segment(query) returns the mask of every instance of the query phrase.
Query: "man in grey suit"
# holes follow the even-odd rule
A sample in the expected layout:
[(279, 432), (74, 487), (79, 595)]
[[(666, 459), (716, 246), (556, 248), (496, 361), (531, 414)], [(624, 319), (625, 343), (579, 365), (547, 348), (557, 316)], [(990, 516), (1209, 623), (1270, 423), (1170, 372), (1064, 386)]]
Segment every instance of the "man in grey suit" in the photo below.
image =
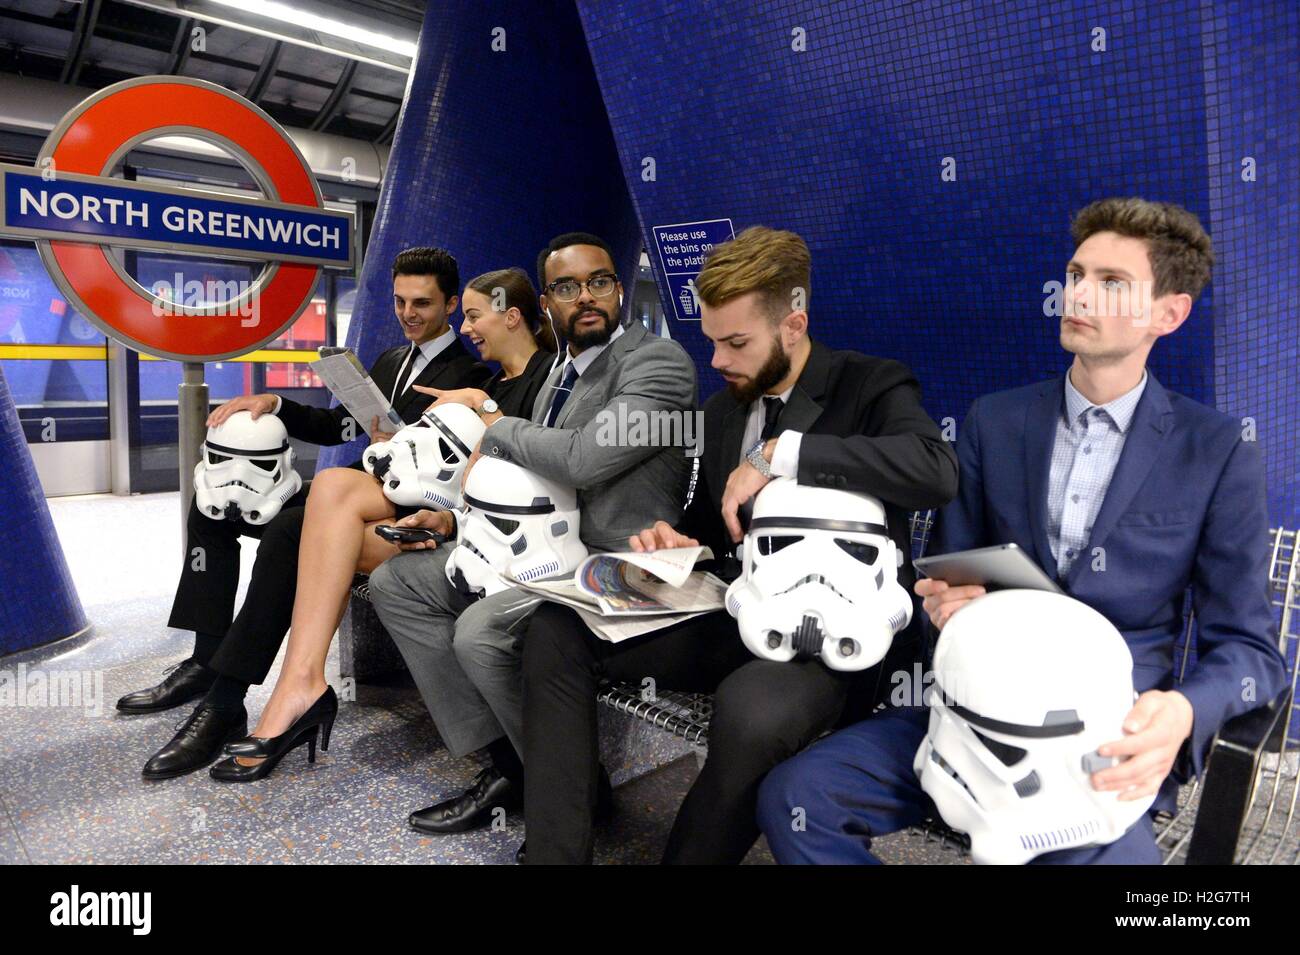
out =
[[(538, 257), (542, 308), (568, 343), (563, 362), (550, 375), (529, 419), (503, 416), (484, 392), (474, 389), (438, 392), (439, 402), (458, 401), (478, 411), (488, 427), (469, 465), (480, 455), (492, 455), (577, 489), (583, 541), (591, 551), (623, 549), (629, 536), (659, 520), (676, 523), (683, 508), (691, 461), (683, 447), (610, 438), (610, 423), (661, 419), (665, 412), (685, 419), (696, 407), (695, 365), (679, 344), (649, 334), (641, 323), (619, 324), (623, 294), (609, 246), (593, 234), (569, 233), (554, 238)], [(426, 833), (461, 832), (488, 824), (496, 807), (518, 808), (522, 795), (522, 634), (538, 599), (514, 590), (472, 600), (446, 579), (445, 564), (451, 547), (420, 544), (403, 547), (412, 551), (434, 546), (434, 553), (404, 553), (384, 563), (370, 577), (372, 599), (379, 616), (400, 649), (448, 749), (457, 757), (484, 748), (493, 760), (464, 794), (410, 814), (411, 826)], [(397, 523), (407, 526), (447, 527), (443, 515), (422, 511)]]

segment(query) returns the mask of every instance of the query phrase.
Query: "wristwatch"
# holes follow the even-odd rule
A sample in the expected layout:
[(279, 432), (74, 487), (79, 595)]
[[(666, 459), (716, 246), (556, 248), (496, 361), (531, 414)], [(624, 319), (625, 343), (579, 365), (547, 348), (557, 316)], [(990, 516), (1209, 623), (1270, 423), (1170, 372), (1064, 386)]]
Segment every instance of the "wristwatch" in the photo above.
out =
[(476, 410), (481, 417), (498, 412), (500, 407), (497, 402), (491, 398), (486, 398), (479, 406)]
[(763, 449), (766, 442), (760, 438), (746, 453), (746, 458), (751, 465), (764, 477), (772, 477), (771, 466), (764, 456)]

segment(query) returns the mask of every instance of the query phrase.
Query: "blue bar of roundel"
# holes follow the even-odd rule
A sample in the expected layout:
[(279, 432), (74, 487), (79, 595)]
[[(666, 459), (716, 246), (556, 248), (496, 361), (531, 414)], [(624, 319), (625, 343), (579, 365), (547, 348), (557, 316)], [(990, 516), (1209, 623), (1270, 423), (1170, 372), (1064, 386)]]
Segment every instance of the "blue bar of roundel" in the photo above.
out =
[[(175, 243), (181, 242), (218, 251), (254, 253), (273, 258), (279, 255), (303, 256), (341, 263), (348, 262), (350, 236), (346, 221), (336, 216), (185, 195), (154, 193), (96, 182), (65, 180), (46, 181), (38, 174), (29, 175), (10, 171), (5, 174), (5, 225), (11, 227), (50, 230), (67, 233), (70, 239), (80, 236)], [(337, 249), (287, 241), (210, 235), (205, 232), (191, 232), (188, 228), (170, 229), (163, 225), (163, 211), (173, 206), (183, 210), (182, 223), (188, 222), (188, 210), (202, 211), (206, 224), (210, 212), (260, 217), (267, 220), (267, 232), (272, 221), (337, 230), (339, 237)], [(57, 217), (48, 203), (61, 192), (75, 197), (81, 211), (86, 197), (99, 198), (101, 222), (87, 221), (82, 213), (71, 219)], [(109, 213), (102, 203), (106, 199), (118, 199), (148, 209), (147, 227), (135, 222), (127, 225), (125, 211), (119, 207), (119, 221), (115, 224), (108, 223)], [(45, 216), (31, 210), (21, 213), (20, 192), (24, 187), (37, 196), (48, 194)]]

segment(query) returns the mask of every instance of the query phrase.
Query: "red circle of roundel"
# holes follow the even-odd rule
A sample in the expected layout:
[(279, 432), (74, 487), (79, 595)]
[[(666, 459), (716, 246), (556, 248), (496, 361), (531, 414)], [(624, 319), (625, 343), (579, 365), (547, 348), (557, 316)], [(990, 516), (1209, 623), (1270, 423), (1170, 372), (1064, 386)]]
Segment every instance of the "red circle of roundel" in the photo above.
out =
[[(270, 197), (280, 202), (321, 206), (310, 173), (295, 150), (259, 111), (225, 93), (186, 83), (160, 81), (126, 87), (90, 105), (68, 126), (51, 153), (57, 171), (103, 176), (107, 162), (122, 144), (133, 137), (167, 126), (166, 134), (185, 134), (187, 128), (209, 139), (214, 135), (239, 146), (265, 173), (279, 195)], [(214, 357), (238, 355), (274, 337), (306, 302), (316, 284), (320, 269), (312, 265), (281, 263), (274, 277), (261, 290), (258, 305), (260, 320), (255, 327), (242, 327), (239, 317), (156, 316), (153, 307), (112, 268), (103, 246), (52, 240), (48, 246), (72, 288), (95, 317), (113, 316), (112, 327), (131, 343), (170, 356)]]

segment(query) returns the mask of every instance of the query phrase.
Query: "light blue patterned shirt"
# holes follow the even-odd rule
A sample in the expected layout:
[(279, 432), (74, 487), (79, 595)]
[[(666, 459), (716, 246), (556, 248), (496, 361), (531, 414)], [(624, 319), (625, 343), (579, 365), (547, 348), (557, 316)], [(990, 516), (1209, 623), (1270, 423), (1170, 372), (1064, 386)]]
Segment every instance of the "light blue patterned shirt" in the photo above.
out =
[(1120, 456), (1138, 403), (1147, 383), (1145, 370), (1141, 382), (1127, 393), (1103, 405), (1095, 406), (1075, 388), (1066, 373), (1062, 413), (1058, 421), (1051, 459), (1048, 495), (1048, 538), (1062, 580), (1086, 546)]

